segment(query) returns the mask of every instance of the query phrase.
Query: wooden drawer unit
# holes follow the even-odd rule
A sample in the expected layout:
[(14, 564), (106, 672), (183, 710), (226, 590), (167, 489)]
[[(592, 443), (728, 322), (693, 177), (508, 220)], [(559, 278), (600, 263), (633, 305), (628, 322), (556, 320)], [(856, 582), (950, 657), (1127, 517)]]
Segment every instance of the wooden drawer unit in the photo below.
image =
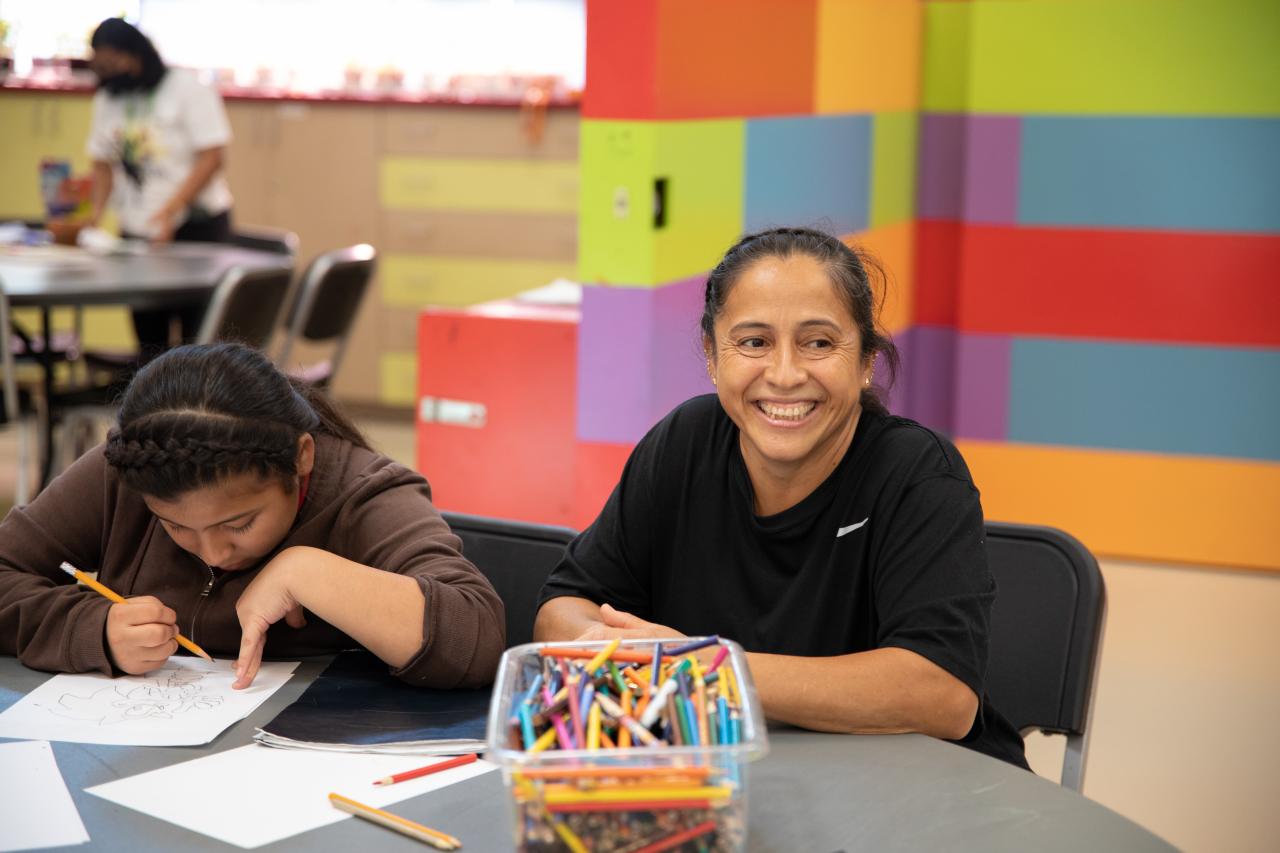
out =
[(529, 117), (517, 108), (441, 107), (418, 109), (391, 107), (383, 111), (384, 152), (388, 154), (480, 158), (513, 158), (576, 161), (578, 149), (578, 114), (577, 110), (557, 109), (547, 111), (540, 139), (534, 142), (526, 130)]
[(382, 297), (385, 306), (403, 306), (418, 307), (428, 305), (463, 306), (506, 297), (547, 284), (557, 278), (572, 278), (576, 271), (574, 261), (538, 261), (534, 260), (455, 257), (386, 253), (381, 258)]
[(383, 211), (381, 227), (381, 248), (387, 252), (575, 261), (577, 248), (577, 216), (569, 213), (544, 214), (462, 211)]
[(578, 205), (578, 167), (576, 162), (507, 160), (389, 156), (382, 159), (380, 166), (380, 199), (384, 208), (399, 210), (443, 209), (559, 213), (575, 213)]

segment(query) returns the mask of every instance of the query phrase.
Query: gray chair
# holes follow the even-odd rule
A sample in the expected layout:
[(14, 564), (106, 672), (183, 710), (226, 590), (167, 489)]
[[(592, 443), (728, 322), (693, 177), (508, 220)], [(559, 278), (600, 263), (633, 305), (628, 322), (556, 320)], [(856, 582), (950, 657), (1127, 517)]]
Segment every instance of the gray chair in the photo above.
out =
[[(322, 388), (327, 388), (340, 367), (356, 316), (376, 266), (376, 251), (371, 245), (361, 244), (320, 254), (308, 266), (295, 288), (285, 322), (285, 336), (275, 361), (289, 374)], [(288, 363), (295, 347), (301, 342), (330, 346), (330, 353), (327, 359), (305, 365)]]
[(1105, 618), (1105, 586), (1095, 558), (1079, 541), (1059, 530), (1041, 526), (987, 522), (986, 545), (990, 568), (999, 589), (991, 616), (987, 689), (993, 705), (1022, 733), (1033, 730), (1066, 735), (1067, 742), (1060, 784), (1078, 791), (1082, 789), (1088, 742), (1089, 722)]
[[(265, 350), (282, 314), (291, 285), (292, 268), (283, 266), (276, 269), (247, 270), (235, 267), (227, 271), (214, 289), (195, 340), (201, 344), (223, 341), (234, 341)], [(118, 397), (123, 393), (126, 382), (117, 382), (112, 385), (59, 394), (54, 403), (63, 434), (57, 444), (50, 470), (62, 471), (101, 439), (106, 427), (115, 417)]]
[(262, 226), (237, 226), (230, 239), (231, 244), (245, 248), (278, 253), (296, 257), (298, 252), (299, 240), (296, 234), (290, 231)]
[(227, 271), (213, 292), (196, 338), (197, 343), (211, 343), (217, 341), (237, 341), (259, 349), (265, 349), (278, 323), (290, 289), (292, 270), (288, 266), (276, 269), (248, 270), (237, 267)]
[(443, 511), (442, 516), (463, 544), (463, 553), (491, 582), (505, 605), (507, 641), (508, 647), (532, 641), (539, 592), (548, 575), (560, 561), (567, 545), (576, 535), (575, 531), (562, 527), (489, 518)]

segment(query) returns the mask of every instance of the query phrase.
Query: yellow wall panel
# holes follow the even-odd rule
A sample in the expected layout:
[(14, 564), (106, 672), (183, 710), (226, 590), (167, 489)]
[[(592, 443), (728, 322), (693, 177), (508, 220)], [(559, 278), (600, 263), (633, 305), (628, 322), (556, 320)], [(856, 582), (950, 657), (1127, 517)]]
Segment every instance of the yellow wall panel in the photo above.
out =
[(379, 402), (388, 405), (416, 406), (417, 390), (416, 384), (417, 374), (417, 355), (414, 351), (402, 352), (383, 352), (379, 357)]
[(1077, 536), (1094, 554), (1148, 560), (1280, 570), (1280, 463), (1230, 461), (1216, 458), (1148, 454), (957, 440), (981, 492), (987, 519), (1051, 525)]
[(520, 160), (481, 160), (390, 156), (380, 162), (380, 196), (383, 207), (404, 210), (442, 209), (576, 213), (578, 204), (578, 166), (575, 162)]
[(916, 110), (920, 99), (921, 34), (923, 12), (920, 0), (819, 0), (815, 85), (815, 112), (822, 113)]
[(37, 95), (11, 92), (0, 94), (0, 217), (44, 218), (44, 207), (40, 192), (40, 162), (45, 158), (70, 160), (74, 175), (87, 175), (90, 165), (85, 149), (91, 117), (91, 96), (87, 94)]
[(575, 260), (549, 261), (470, 258), (405, 254), (387, 254), (379, 261), (383, 299), (386, 304), (415, 307), (426, 305), (464, 306), (506, 297), (547, 284), (557, 278), (572, 278), (575, 272)]

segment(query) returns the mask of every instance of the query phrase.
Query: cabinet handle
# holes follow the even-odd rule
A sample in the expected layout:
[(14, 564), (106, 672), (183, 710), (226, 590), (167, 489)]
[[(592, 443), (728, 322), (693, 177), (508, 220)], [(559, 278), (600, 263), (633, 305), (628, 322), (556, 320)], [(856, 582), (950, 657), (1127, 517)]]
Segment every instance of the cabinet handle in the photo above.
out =
[(424, 396), (419, 402), (418, 413), (420, 421), (424, 423), (436, 423), (473, 428), (483, 428), (487, 421), (487, 407), (482, 403)]

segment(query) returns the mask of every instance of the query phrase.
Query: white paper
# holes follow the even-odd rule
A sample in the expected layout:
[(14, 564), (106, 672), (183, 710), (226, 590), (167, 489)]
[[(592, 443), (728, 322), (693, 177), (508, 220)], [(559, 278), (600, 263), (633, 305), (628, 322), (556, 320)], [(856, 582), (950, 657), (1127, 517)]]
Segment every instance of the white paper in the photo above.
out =
[(234, 662), (174, 657), (161, 668), (145, 675), (112, 678), (99, 674), (57, 674), (0, 714), (0, 737), (121, 745), (168, 746), (205, 744), (258, 707), (287, 681), (299, 662), (265, 662), (250, 688), (233, 690)]
[(0, 832), (0, 851), (15, 851), (87, 843), (89, 838), (69, 792), (57, 766), (52, 748), (46, 740), (0, 744)]
[[(434, 762), (414, 757), (274, 749), (257, 745), (249, 745), (87, 789), (88, 793), (241, 848), (253, 848), (351, 817), (332, 806), (327, 797), (332, 791), (373, 807), (382, 807), (498, 769), (496, 764), (481, 760), (449, 770), (388, 786), (374, 786), (375, 780)], [(431, 827), (449, 833), (446, 824)]]

